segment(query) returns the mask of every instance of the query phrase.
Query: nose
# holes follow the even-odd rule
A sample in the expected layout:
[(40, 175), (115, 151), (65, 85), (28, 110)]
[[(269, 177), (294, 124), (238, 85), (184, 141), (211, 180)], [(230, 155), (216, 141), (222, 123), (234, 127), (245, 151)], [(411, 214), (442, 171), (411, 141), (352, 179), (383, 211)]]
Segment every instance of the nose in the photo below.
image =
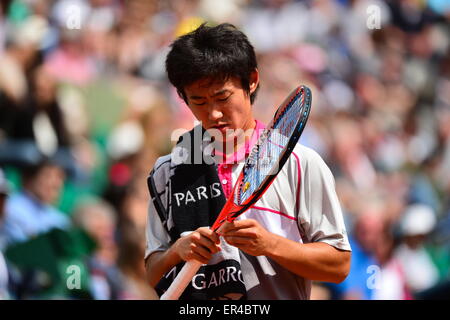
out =
[(223, 117), (223, 113), (222, 113), (221, 109), (214, 105), (213, 105), (210, 110), (209, 113), (209, 120), (214, 121), (215, 121)]

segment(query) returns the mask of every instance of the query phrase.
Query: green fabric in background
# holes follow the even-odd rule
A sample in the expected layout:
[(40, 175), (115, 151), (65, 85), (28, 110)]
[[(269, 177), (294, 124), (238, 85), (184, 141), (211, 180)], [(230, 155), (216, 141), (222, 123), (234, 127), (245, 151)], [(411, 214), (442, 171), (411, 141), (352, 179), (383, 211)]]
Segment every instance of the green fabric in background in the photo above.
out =
[(21, 174), (19, 169), (13, 166), (9, 165), (2, 168), (4, 172), (6, 180), (7, 180), (11, 189), (10, 192), (11, 193), (21, 188)]
[(20, 23), (27, 19), (30, 15), (30, 10), (27, 4), (23, 1), (17, 0), (15, 0), (11, 2), (9, 9), (7, 13), (8, 18), (11, 22), (19, 24)]
[(440, 279), (450, 279), (450, 253), (448, 245), (432, 245), (428, 244), (425, 248), (427, 252), (430, 256), (437, 268), (438, 268), (439, 272)]
[[(6, 259), (10, 263), (23, 275), (33, 270), (38, 276), (37, 282), (40, 288), (38, 292), (32, 292), (28, 298), (39, 299), (91, 299), (90, 290), (90, 280), (88, 268), (86, 262), (87, 257), (92, 253), (95, 248), (95, 243), (83, 230), (73, 228), (69, 230), (53, 229), (46, 233), (38, 236), (25, 242), (16, 244), (7, 248), (5, 255)], [(74, 276), (79, 276), (78, 281), (72, 281)], [(69, 284), (79, 283), (79, 286), (74, 287)]]

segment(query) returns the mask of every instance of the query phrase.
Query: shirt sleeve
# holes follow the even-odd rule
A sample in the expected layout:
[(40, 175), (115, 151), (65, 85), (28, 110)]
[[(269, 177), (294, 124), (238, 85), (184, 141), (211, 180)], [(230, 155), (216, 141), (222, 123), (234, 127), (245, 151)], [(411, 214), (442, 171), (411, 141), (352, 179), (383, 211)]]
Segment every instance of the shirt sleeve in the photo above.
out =
[[(170, 246), (170, 237), (154, 205), (152, 197), (150, 197), (147, 216), (146, 235), (146, 246), (144, 259), (146, 259), (153, 253), (157, 251), (166, 251)], [(163, 199), (167, 196), (164, 191), (167, 179), (169, 179), (168, 174), (168, 157), (162, 157), (157, 160), (155, 164), (155, 173), (153, 176), (157, 191), (162, 192), (161, 197)]]
[(146, 230), (146, 241), (145, 260), (153, 253), (157, 251), (164, 251), (168, 249), (170, 245), (170, 239), (169, 235), (164, 227), (160, 218), (153, 204), (152, 200), (149, 201), (148, 216)]
[(301, 178), (300, 203), (298, 216), (300, 227), (303, 231), (306, 242), (323, 242), (342, 250), (351, 251), (345, 226), (342, 212), (335, 188), (335, 180), (329, 168), (320, 156), (313, 150), (303, 147), (304, 151), (301, 161)]

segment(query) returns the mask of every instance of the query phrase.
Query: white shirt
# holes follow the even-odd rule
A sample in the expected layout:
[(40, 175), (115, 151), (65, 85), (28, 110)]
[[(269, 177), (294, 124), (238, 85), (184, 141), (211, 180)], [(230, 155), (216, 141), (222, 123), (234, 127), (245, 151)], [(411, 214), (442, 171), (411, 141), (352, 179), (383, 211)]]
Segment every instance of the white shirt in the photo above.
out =
[[(237, 219), (255, 219), (269, 231), (299, 243), (323, 242), (342, 250), (351, 250), (348, 240), (341, 209), (335, 190), (334, 177), (326, 164), (316, 152), (304, 146), (297, 144), (287, 162), (263, 196), (255, 205)], [(254, 257), (241, 252), (241, 266), (248, 299), (309, 299), (311, 287), (311, 281), (298, 276), (285, 269), (274, 261), (264, 256)], [(167, 250), (169, 246), (169, 237), (152, 203), (150, 203), (148, 215), (146, 258), (154, 252)], [(155, 165), (156, 170), (154, 176), (157, 190), (161, 192), (165, 189), (170, 175), (170, 155), (158, 159)], [(232, 183), (234, 184), (243, 166), (243, 162), (232, 165)], [(161, 199), (163, 203), (167, 203), (166, 193), (162, 193)]]

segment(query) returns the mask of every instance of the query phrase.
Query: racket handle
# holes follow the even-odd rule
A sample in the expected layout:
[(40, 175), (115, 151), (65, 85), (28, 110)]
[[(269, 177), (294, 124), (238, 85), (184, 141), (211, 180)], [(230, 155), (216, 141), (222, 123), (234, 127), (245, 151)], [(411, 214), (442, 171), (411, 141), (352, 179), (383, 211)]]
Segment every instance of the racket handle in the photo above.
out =
[(170, 286), (164, 294), (160, 298), (160, 300), (177, 300), (181, 295), (184, 291), (199, 269), (201, 267), (202, 263), (196, 260), (188, 260), (185, 264)]

